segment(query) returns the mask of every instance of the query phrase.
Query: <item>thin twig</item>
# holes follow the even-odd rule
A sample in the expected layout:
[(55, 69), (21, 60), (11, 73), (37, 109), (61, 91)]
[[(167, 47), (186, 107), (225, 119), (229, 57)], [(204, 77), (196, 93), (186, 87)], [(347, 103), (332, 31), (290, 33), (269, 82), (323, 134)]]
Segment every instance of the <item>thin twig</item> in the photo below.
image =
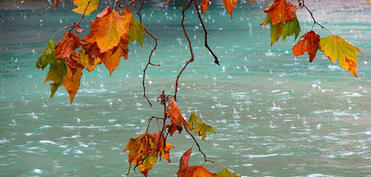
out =
[(198, 4), (197, 0), (194, 0), (194, 3), (196, 10), (198, 18), (203, 28), (204, 32), (204, 42), (205, 42), (204, 44), (205, 46), (213, 56), (214, 58), (214, 63), (218, 65), (220, 65), (219, 62), (218, 57), (214, 54), (213, 50), (209, 47), (208, 42), (208, 32), (206, 28), (202, 19), (198, 5)]
[(53, 7), (53, 4), (49, 6), (34, 16), (38, 16), (42, 14), (48, 10)]
[(75, 27), (81, 23), (83, 21), (86, 14), (86, 12), (92, 0), (89, 0), (86, 6), (82, 15), (80, 19), (77, 23), (74, 23), (74, 26), (73, 24), (68, 32), (72, 32), (73, 29), (75, 29)]
[(312, 30), (315, 24), (316, 24), (321, 27), (321, 28), (327, 30), (332, 36), (333, 34), (333, 33), (318, 22), (316, 20), (314, 17), (314, 16), (311, 10), (305, 5), (305, 1), (303, 0), (302, 0), (300, 5), (302, 6), (300, 7), (304, 7), (309, 13), (312, 19), (313, 19), (313, 23), (314, 23), (312, 27)]
[(187, 128), (188, 127), (184, 127), (186, 131), (192, 138), (196, 144), (200, 153), (202, 154), (204, 158), (204, 162), (207, 162), (208, 161), (207, 158), (206, 154), (203, 152), (198, 142), (194, 136), (192, 134)]
[(185, 12), (190, 6), (193, 0), (190, 0), (187, 5), (183, 8), (182, 12), (182, 16), (181, 25), (183, 29), (184, 34), (188, 42), (189, 46), (189, 48), (191, 56), (190, 58), (183, 67), (178, 74), (176, 79), (175, 88), (174, 98), (175, 102), (177, 100), (177, 96), (178, 88), (179, 79), (183, 72), (190, 63), (194, 61), (194, 56), (192, 48), (192, 45), (189, 37), (185, 27), (184, 24)]

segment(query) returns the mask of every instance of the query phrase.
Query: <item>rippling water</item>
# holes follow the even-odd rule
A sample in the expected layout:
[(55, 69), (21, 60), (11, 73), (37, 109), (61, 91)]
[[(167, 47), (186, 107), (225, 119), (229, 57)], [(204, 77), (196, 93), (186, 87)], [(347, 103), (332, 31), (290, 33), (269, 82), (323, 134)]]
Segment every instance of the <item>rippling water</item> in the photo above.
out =
[[(371, 109), (371, 64), (371, 8), (362, 1), (352, 1), (347, 5), (330, 1), (319, 1), (310, 5), (319, 21), (335, 33), (342, 36), (362, 49), (366, 55), (359, 58), (358, 79), (327, 59), (320, 52), (313, 63), (309, 63), (307, 55), (295, 58), (291, 53), (292, 39), (270, 46), (269, 29), (259, 26), (265, 16), (260, 11), (264, 4), (244, 5), (234, 11), (233, 22), (221, 6), (215, 5), (203, 16), (210, 34), (209, 43), (220, 58), (221, 66), (213, 65), (213, 58), (203, 46), (203, 32), (197, 21), (194, 11), (188, 12), (186, 22), (194, 47), (196, 58), (182, 77), (178, 104), (187, 118), (192, 110), (198, 113), (214, 127), (218, 134), (208, 135), (207, 142), (201, 145), (210, 158), (219, 161), (246, 176), (371, 176)], [(0, 82), (0, 176), (122, 176), (128, 169), (127, 154), (122, 151), (130, 138), (144, 132), (147, 119), (153, 115), (161, 115), (159, 104), (149, 108), (142, 96), (141, 78), (143, 68), (153, 43), (151, 39), (147, 37), (143, 49), (137, 43), (131, 46), (128, 60), (123, 61), (110, 78), (103, 65), (93, 73), (84, 72), (81, 87), (72, 106), (64, 88), (60, 88), (53, 99), (49, 100), (49, 85), (42, 82), (47, 73), (36, 69), (35, 62), (52, 34), (59, 28), (78, 20), (79, 16), (71, 12), (72, 6), (67, 4), (54, 14), (35, 17), (36, 10), (0, 10)], [(147, 80), (149, 97), (154, 101), (162, 89), (173, 92), (173, 83), (177, 73), (189, 56), (186, 42), (179, 25), (181, 16), (178, 4), (168, 6), (160, 3), (143, 10), (144, 24), (160, 39), (159, 47), (152, 61), (162, 66), (150, 68)], [(191, 138), (183, 134), (169, 139), (175, 148), (171, 153), (172, 164), (161, 160), (150, 172), (150, 176), (175, 176), (179, 158), (192, 144)], [(304, 32), (309, 31), (312, 24), (308, 15), (302, 10), (298, 14)], [(202, 157), (195, 148), (191, 164), (200, 164)], [(88, 23), (96, 13), (88, 17), (82, 27), (89, 31)], [(215, 172), (219, 167), (207, 164)], [(318, 30), (321, 35), (327, 35), (325, 31)], [(155, 122), (151, 129), (158, 129)]]

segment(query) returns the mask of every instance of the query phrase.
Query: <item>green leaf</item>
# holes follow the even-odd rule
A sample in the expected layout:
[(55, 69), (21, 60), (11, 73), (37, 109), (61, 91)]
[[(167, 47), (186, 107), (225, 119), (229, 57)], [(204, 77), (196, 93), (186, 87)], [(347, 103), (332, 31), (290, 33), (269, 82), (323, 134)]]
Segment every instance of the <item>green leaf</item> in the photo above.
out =
[(42, 71), (51, 61), (55, 60), (56, 56), (56, 52), (55, 50), (57, 43), (50, 39), (46, 47), (38, 59), (37, 64), (36, 62), (36, 66), (39, 70), (41, 67)]
[(227, 168), (224, 168), (224, 169), (216, 173), (219, 177), (240, 177), (242, 176), (238, 174), (238, 173)]
[(46, 78), (44, 82), (53, 81), (53, 83), (50, 83), (51, 91), (50, 98), (52, 98), (59, 87), (62, 86), (67, 74), (67, 67), (63, 60), (56, 60), (56, 53), (55, 48), (57, 44), (52, 40), (49, 40), (48, 44), (41, 55), (38, 59), (36, 66), (39, 69), (44, 69), (49, 63), (49, 70)]
[(295, 35), (295, 37), (294, 42), (297, 39), (301, 31), (299, 22), (297, 18), (298, 17), (296, 17), (287, 21), (282, 27), (281, 35), (282, 37), (282, 39), (284, 42), (287, 36)]
[(131, 43), (135, 41), (136, 39), (139, 43), (141, 47), (142, 46), (143, 48), (144, 34), (148, 34), (146, 32), (143, 24), (139, 22), (134, 18), (132, 18), (131, 23), (130, 29), (128, 33), (129, 37), (130, 35), (129, 43)]
[(189, 123), (188, 129), (192, 130), (200, 136), (202, 136), (202, 139), (205, 140), (207, 131), (208, 132), (211, 133), (216, 133), (215, 130), (202, 119), (199, 117), (193, 112), (192, 112), (188, 123)]

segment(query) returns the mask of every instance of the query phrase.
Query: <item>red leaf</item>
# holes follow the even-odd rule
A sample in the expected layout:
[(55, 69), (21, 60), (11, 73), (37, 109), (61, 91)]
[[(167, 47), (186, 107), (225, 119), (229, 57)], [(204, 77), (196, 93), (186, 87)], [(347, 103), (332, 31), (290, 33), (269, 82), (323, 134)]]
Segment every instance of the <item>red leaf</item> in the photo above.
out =
[(188, 166), (189, 160), (190, 157), (192, 152), (192, 148), (191, 148), (185, 152), (182, 156), (180, 160), (179, 171), (178, 169), (177, 175), (179, 176), (183, 175), (182, 174)]
[(168, 130), (171, 136), (175, 130), (178, 130), (180, 134), (182, 130), (182, 125), (186, 126), (187, 128), (188, 124), (186, 121), (185, 121), (175, 100), (173, 100), (167, 107), (167, 116), (170, 117), (171, 121), (171, 124), (169, 125), (167, 125)]
[(287, 0), (274, 0), (274, 1), (267, 9), (263, 10), (263, 11), (269, 15), (270, 15), (271, 19), (273, 25), (286, 23), (285, 22), (295, 17), (296, 17), (296, 13), (297, 7), (294, 5), (288, 2), (285, 1)]
[(312, 62), (315, 57), (319, 47), (320, 37), (320, 36), (313, 31), (309, 31), (311, 32), (308, 32), (302, 36), (301, 35), (301, 39), (293, 48), (293, 53), (296, 57), (297, 56), (304, 54), (306, 51), (309, 55), (309, 61)]
[(56, 47), (56, 52), (57, 56), (56, 59), (67, 59), (71, 57), (71, 55), (76, 54), (74, 50), (79, 47), (80, 43), (80, 38), (77, 36), (72, 32), (66, 32), (64, 35), (63, 39), (60, 41), (58, 43)]

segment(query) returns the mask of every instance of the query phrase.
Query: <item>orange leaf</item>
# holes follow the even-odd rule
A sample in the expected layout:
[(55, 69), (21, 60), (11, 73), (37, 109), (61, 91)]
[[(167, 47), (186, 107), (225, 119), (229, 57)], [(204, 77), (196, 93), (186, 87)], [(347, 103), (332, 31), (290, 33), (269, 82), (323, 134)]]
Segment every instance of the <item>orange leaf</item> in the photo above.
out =
[(306, 51), (309, 55), (309, 61), (312, 62), (315, 57), (319, 47), (320, 37), (320, 36), (313, 31), (309, 31), (311, 32), (308, 32), (302, 36), (301, 35), (301, 39), (293, 48), (293, 53), (296, 57), (297, 56), (304, 54)]
[(106, 52), (112, 49), (118, 45), (120, 41), (122, 36), (127, 35), (130, 27), (131, 17), (132, 19), (132, 13), (126, 8), (124, 11), (123, 15), (119, 15), (116, 11), (108, 7), (103, 11), (97, 15), (96, 19), (91, 22), (91, 31), (84, 39), (87, 43), (92, 43), (96, 42), (99, 49), (101, 53)]
[(193, 166), (187, 167), (179, 177), (218, 177), (218, 175), (211, 173), (209, 170), (202, 166), (195, 165)]
[(130, 173), (131, 165), (138, 167), (142, 174), (147, 177), (148, 173), (152, 168), (157, 161), (158, 155), (160, 155), (166, 159), (170, 162), (170, 158), (169, 153), (170, 149), (174, 149), (167, 141), (165, 148), (158, 146), (164, 145), (165, 138), (159, 136), (159, 132), (155, 135), (148, 133), (143, 134), (135, 138), (130, 138), (129, 142), (124, 151), (129, 151), (129, 157), (128, 161), (130, 165), (128, 174)]
[(209, 0), (202, 0), (201, 3), (201, 13), (203, 13), (209, 8), (210, 2)]
[(233, 8), (237, 6), (237, 1), (239, 0), (223, 0), (223, 3), (228, 13), (230, 14), (232, 20), (233, 16)]
[(190, 158), (192, 152), (192, 148), (191, 148), (185, 152), (181, 157), (180, 162), (179, 169), (177, 173), (178, 176), (180, 176), (185, 170), (188, 166), (189, 162), (189, 158)]
[(80, 86), (80, 82), (82, 74), (82, 68), (77, 68), (73, 73), (70, 67), (67, 67), (67, 75), (63, 84), (68, 93), (70, 97), (70, 98), (71, 105), (77, 92)]
[[(173, 100), (167, 107), (167, 116), (171, 118), (170, 130), (172, 130), (172, 132), (170, 135), (172, 136), (172, 134), (175, 130), (178, 130), (180, 134), (182, 130), (182, 125), (183, 125), (187, 127), (188, 126), (188, 122), (185, 121), (175, 100)], [(168, 126), (167, 125), (169, 131), (169, 124)]]
[(267, 9), (263, 10), (263, 11), (269, 15), (270, 15), (271, 21), (273, 25), (286, 23), (285, 22), (295, 17), (296, 17), (296, 13), (297, 7), (294, 5), (290, 3), (285, 0), (274, 0), (274, 1)]
[(128, 44), (129, 37), (128, 35), (124, 35), (121, 39), (119, 45), (116, 47), (104, 53), (100, 53), (99, 57), (103, 62), (107, 69), (109, 70), (111, 76), (112, 73), (116, 68), (118, 66), (122, 56), (126, 58), (127, 60), (129, 51)]
[(75, 51), (74, 50), (79, 47), (80, 43), (80, 38), (77, 36), (72, 32), (66, 32), (64, 35), (63, 39), (60, 41), (58, 43), (56, 47), (56, 52), (57, 56), (56, 59), (67, 59), (71, 57), (71, 55), (73, 55)]

